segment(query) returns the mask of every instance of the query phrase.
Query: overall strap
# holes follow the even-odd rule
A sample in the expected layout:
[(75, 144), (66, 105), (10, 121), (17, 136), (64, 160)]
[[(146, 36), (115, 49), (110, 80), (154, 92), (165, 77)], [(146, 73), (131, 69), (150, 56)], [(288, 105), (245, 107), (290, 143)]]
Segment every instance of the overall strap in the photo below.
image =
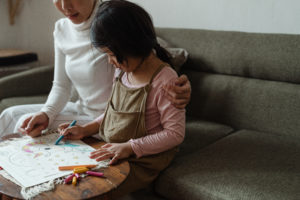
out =
[(154, 73), (151, 78), (149, 84), (152, 84), (152, 82), (155, 77), (164, 67), (168, 65), (169, 64), (163, 63), (162, 63)]
[(122, 75), (123, 77), (124, 71), (121, 71), (119, 75), (115, 78), (115, 81), (113, 85), (111, 94), (109, 100), (108, 98), (108, 102), (110, 102), (112, 98), (113, 94), (115, 90), (115, 88), (117, 84), (121, 79)]
[(120, 80), (121, 80), (121, 79), (125, 72), (123, 71), (121, 71), (118, 76), (117, 76), (115, 80), (116, 82)]

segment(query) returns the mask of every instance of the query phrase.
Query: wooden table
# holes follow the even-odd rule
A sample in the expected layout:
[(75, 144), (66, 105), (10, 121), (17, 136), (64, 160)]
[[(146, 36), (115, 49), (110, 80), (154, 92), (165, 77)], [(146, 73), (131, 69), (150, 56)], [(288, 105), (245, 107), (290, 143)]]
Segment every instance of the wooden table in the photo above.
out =
[[(89, 176), (82, 179), (77, 186), (69, 185), (56, 185), (55, 190), (47, 192), (45, 192), (34, 198), (36, 200), (47, 200), (45, 199), (57, 200), (66, 199), (64, 200), (77, 199), (109, 199), (108, 191), (110, 191), (122, 183), (126, 178), (129, 173), (130, 169), (129, 164), (126, 160), (116, 165), (110, 166), (107, 168), (100, 169), (97, 171), (103, 172), (106, 178), (102, 178)], [(21, 187), (8, 180), (1, 176), (0, 177), (0, 193), (2, 193), (4, 199), (23, 199), (20, 193)], [(86, 143), (95, 148), (101, 147), (104, 143), (92, 137), (82, 139)], [(1, 138), (3, 140), (8, 139), (12, 137), (16, 137), (19, 135), (13, 134), (8, 137)]]

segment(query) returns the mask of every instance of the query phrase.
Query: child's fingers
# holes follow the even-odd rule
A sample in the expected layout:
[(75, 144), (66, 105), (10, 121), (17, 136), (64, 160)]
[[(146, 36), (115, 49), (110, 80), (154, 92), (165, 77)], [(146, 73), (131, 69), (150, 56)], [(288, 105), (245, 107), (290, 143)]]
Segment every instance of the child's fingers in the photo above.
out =
[(113, 153), (112, 153), (106, 153), (106, 154), (99, 156), (95, 158), (97, 162), (98, 161), (106, 160), (115, 156), (114, 155)]
[(62, 131), (62, 135), (66, 136), (70, 134), (74, 134), (74, 135), (78, 134), (78, 127), (74, 126), (72, 127), (66, 128)]
[(65, 129), (69, 126), (69, 123), (62, 123), (64, 124), (60, 124), (58, 127), (58, 130), (61, 131)]
[(109, 165), (112, 165), (117, 163), (118, 161), (120, 156), (117, 154), (116, 154), (109, 163)]
[(97, 157), (105, 154), (109, 152), (105, 150), (96, 150), (98, 151), (91, 152), (90, 157), (92, 158), (96, 158)]
[(63, 140), (78, 140), (82, 138), (78, 135), (69, 134), (65, 136), (64, 136)]
[(60, 133), (60, 134), (64, 136), (64, 140), (65, 139), (75, 140), (82, 139), (83, 135), (80, 129), (80, 127), (76, 126), (72, 127), (70, 127), (62, 130)]
[(112, 146), (112, 144), (108, 143), (100, 147), (103, 148), (108, 148)]

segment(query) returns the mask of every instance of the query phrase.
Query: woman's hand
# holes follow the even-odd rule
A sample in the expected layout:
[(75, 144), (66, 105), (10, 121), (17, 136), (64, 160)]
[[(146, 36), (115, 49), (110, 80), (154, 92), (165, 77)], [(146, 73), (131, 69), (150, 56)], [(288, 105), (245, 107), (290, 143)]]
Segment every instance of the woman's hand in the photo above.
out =
[(97, 160), (95, 161), (100, 161), (112, 158), (112, 159), (109, 164), (113, 164), (117, 163), (118, 160), (127, 158), (131, 156), (134, 153), (131, 146), (130, 142), (125, 142), (127, 143), (107, 143), (97, 150), (93, 152), (91, 152), (90, 158), (95, 159)]
[(22, 124), (20, 128), (18, 128), (18, 132), (19, 130), (22, 134), (26, 134), (32, 137), (36, 137), (41, 135), (41, 131), (47, 128), (49, 123), (49, 119), (46, 113), (42, 112), (39, 112), (25, 119)]
[(76, 140), (80, 140), (81, 139), (85, 136), (84, 132), (84, 128), (81, 126), (76, 125), (71, 127), (69, 127), (70, 123), (64, 123), (60, 125), (59, 124), (58, 130), (61, 135), (64, 135), (64, 139)]
[(191, 86), (189, 81), (186, 75), (181, 75), (181, 76), (176, 79), (175, 78), (174, 84), (168, 84), (163, 87), (166, 92), (166, 95), (167, 97), (172, 103), (175, 107), (180, 109), (185, 108), (188, 103), (189, 103), (191, 95)]

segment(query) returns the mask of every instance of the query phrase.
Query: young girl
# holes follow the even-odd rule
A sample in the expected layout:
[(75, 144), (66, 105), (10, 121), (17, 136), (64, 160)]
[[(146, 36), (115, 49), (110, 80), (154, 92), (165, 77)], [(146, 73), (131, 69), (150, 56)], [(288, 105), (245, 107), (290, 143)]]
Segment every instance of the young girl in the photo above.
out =
[(128, 159), (131, 168), (129, 176), (118, 188), (110, 193), (113, 199), (146, 186), (154, 180), (162, 170), (168, 166), (174, 157), (178, 146), (184, 140), (185, 126), (185, 110), (174, 107), (164, 95), (163, 85), (170, 82), (176, 78), (177, 74), (169, 65), (169, 57), (167, 52), (157, 43), (155, 31), (150, 17), (145, 10), (133, 3), (121, 0), (105, 1), (99, 8), (93, 21), (91, 31), (92, 42), (95, 47), (108, 55), (109, 62), (116, 67), (115, 80), (112, 93), (105, 112), (94, 121), (82, 126), (67, 128), (68, 124), (61, 124), (59, 129), (66, 139), (79, 139), (99, 132), (100, 136), (107, 144), (101, 148), (91, 153), (90, 157), (98, 161), (111, 158), (111, 165), (122, 159)]

